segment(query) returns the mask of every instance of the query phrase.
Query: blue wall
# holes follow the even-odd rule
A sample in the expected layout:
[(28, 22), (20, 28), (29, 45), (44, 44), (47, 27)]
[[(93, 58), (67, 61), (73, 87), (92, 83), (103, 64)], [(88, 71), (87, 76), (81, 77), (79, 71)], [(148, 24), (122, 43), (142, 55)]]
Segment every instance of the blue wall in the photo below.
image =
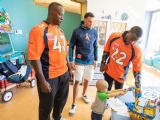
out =
[[(38, 23), (44, 20), (46, 20), (48, 12), (48, 9), (43, 7), (35, 6), (33, 0), (0, 0), (0, 6), (4, 7), (8, 13), (10, 17), (12, 25), (15, 30), (22, 30), (22, 34), (12, 34), (11, 37), (14, 49), (16, 50), (14, 51), (25, 51), (27, 54), (28, 48), (28, 37), (26, 37), (26, 33), (28, 35), (32, 27), (36, 26)], [(64, 17), (64, 19), (60, 27), (64, 32), (66, 37), (66, 40), (69, 41), (71, 37), (73, 30), (74, 29), (79, 26), (81, 19), (81, 15), (67, 12), (65, 12)]]

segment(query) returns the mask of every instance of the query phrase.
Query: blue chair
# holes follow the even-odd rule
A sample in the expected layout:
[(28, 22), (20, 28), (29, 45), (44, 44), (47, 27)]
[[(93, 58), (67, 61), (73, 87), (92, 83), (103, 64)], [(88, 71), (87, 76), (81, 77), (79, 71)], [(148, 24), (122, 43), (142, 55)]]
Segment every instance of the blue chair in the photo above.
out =
[(153, 58), (156, 56), (160, 55), (159, 53), (146, 53), (144, 56), (144, 63), (150, 66), (153, 66)]
[(160, 70), (160, 55), (156, 56), (153, 58), (153, 67)]

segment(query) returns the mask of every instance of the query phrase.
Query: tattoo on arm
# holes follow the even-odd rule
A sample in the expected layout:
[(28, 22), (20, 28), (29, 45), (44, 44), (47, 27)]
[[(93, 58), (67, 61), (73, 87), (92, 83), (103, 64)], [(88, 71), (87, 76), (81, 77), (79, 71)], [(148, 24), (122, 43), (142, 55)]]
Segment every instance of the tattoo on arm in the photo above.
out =
[(104, 50), (102, 58), (101, 65), (105, 65), (106, 61), (109, 56), (109, 52), (105, 52)]
[(141, 72), (139, 72), (133, 71), (134, 76), (135, 80), (135, 85), (137, 88), (141, 87)]

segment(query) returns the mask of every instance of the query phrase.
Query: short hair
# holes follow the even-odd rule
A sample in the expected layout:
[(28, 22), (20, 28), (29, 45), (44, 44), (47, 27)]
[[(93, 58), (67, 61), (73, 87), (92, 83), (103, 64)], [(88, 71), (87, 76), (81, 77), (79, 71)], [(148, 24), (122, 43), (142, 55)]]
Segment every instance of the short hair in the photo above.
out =
[(136, 36), (140, 38), (143, 34), (143, 32), (142, 28), (138, 26), (133, 26), (135, 27), (132, 27), (130, 31), (131, 31), (131, 32), (136, 34)]
[(87, 12), (84, 16), (84, 18), (91, 17), (95, 17), (93, 13), (89, 12)]
[(48, 12), (55, 7), (59, 6), (63, 7), (60, 3), (54, 2), (52, 2), (48, 7)]

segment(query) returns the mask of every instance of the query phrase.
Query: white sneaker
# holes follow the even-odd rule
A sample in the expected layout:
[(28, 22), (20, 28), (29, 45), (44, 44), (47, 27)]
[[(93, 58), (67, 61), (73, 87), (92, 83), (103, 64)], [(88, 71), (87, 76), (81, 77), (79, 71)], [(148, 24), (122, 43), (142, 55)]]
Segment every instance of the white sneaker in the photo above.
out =
[(73, 103), (70, 110), (69, 109), (69, 114), (72, 115), (74, 115), (76, 109), (76, 105), (77, 104)]
[[(69, 120), (67, 119), (61, 118), (60, 120)], [(54, 118), (51, 119), (54, 120)]]
[(82, 94), (81, 99), (85, 101), (83, 102), (90, 103), (90, 101), (87, 97), (85, 93), (84, 97)]
[(69, 120), (67, 119), (61, 118), (60, 120)]

